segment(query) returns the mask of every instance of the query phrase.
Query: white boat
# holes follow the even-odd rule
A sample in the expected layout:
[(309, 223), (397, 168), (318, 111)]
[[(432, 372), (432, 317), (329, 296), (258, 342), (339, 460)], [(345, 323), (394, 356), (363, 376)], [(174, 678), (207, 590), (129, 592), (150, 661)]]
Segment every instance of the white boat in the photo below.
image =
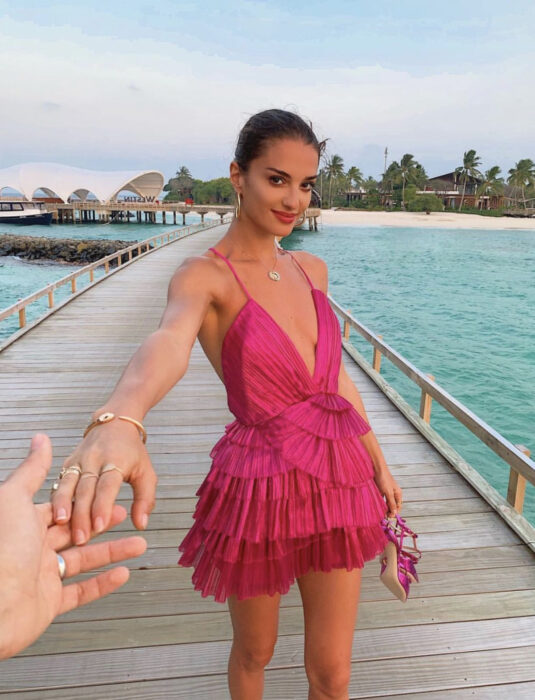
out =
[(40, 202), (0, 200), (0, 224), (4, 223), (29, 225), (34, 224), (50, 224), (52, 220), (52, 213), (47, 211), (44, 204)]

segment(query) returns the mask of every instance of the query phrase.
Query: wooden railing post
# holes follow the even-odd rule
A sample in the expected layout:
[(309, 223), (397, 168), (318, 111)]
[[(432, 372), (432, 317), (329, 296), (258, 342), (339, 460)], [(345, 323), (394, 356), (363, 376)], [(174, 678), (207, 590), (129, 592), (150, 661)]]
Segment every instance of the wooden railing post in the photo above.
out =
[(105, 269), (105, 270), (106, 275), (109, 271), (109, 262), (110, 261), (106, 260), (104, 265)]
[[(382, 355), (381, 351), (378, 348), (374, 347), (373, 352), (372, 366), (375, 371), (380, 372), (380, 368)], [(382, 339), (383, 335), (378, 335), (378, 339)]]
[[(507, 500), (518, 513), (522, 513), (525, 495), (526, 483), (525, 477), (517, 472), (513, 467), (510, 467), (510, 471), (507, 494)], [(516, 447), (529, 458), (531, 454), (530, 450), (523, 445), (517, 443)]]
[[(349, 340), (350, 334), (350, 324), (348, 320), (344, 318), (343, 332), (343, 336), (344, 340)], [(351, 309), (347, 308), (345, 313), (349, 314), (351, 313)]]
[(89, 272), (90, 283), (94, 281), (94, 268), (90, 268), (92, 269)]
[(74, 276), (71, 280), (71, 292), (74, 293), (76, 292), (76, 279)]
[[(430, 423), (431, 409), (432, 396), (427, 393), (424, 389), (422, 389), (419, 414), (422, 419), (428, 423)], [(433, 380), (435, 379), (434, 375), (428, 374), (427, 373), (427, 377)]]
[(48, 304), (49, 308), (53, 308), (54, 304), (54, 294), (53, 290), (52, 290), (48, 292)]
[(26, 323), (26, 309), (24, 306), (23, 308), (19, 310), (19, 328), (25, 327)]

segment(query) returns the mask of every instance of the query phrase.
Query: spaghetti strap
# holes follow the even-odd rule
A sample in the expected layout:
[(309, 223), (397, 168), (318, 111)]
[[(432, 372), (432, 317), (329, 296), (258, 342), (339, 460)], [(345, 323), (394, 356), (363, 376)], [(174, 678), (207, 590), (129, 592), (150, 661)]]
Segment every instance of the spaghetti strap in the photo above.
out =
[(311, 288), (314, 289), (314, 285), (306, 272), (303, 267), (299, 262), (296, 257), (292, 254), (290, 250), (285, 250), (286, 253), (290, 254), (291, 258), (294, 260), (305, 276)]
[(211, 250), (224, 260), (227, 264), (238, 282), (248, 299), (252, 298), (245, 286), (237, 274), (233, 266), (227, 257), (225, 256), (214, 248), (210, 246), (209, 250)]

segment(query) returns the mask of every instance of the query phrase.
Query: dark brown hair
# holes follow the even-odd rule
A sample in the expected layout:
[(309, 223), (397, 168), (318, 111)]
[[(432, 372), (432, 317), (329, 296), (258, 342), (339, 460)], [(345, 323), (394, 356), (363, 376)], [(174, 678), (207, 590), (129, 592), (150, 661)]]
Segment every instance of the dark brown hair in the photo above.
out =
[(294, 112), (278, 109), (269, 109), (256, 113), (250, 117), (240, 131), (235, 151), (235, 160), (243, 172), (247, 171), (251, 161), (260, 156), (267, 143), (280, 138), (290, 138), (302, 140), (305, 144), (314, 146), (320, 159), (326, 145), (326, 140), (318, 142), (311, 125)]

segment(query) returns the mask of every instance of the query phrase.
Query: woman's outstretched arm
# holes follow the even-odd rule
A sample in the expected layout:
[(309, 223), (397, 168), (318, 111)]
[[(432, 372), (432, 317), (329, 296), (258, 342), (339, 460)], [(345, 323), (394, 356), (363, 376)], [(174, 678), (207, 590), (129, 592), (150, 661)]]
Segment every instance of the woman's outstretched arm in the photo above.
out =
[[(92, 531), (100, 532), (108, 526), (116, 497), (123, 481), (130, 483), (135, 494), (131, 512), (132, 522), (137, 529), (144, 529), (154, 505), (157, 480), (148, 453), (134, 424), (121, 420), (115, 419), (91, 430), (64, 462), (65, 467), (75, 464), (79, 465), (83, 473), (81, 477), (74, 472), (64, 475), (52, 499), (55, 521), (62, 524), (70, 519), (73, 539), (77, 545), (87, 541)], [(164, 397), (186, 372), (192, 347), (213, 298), (214, 267), (210, 258), (192, 257), (183, 261), (169, 283), (167, 304), (157, 330), (150, 334), (131, 358), (113, 391), (105, 403), (94, 411), (91, 420), (105, 411), (142, 421), (147, 412)], [(111, 470), (99, 476), (101, 468), (108, 464), (114, 465), (121, 471)]]

